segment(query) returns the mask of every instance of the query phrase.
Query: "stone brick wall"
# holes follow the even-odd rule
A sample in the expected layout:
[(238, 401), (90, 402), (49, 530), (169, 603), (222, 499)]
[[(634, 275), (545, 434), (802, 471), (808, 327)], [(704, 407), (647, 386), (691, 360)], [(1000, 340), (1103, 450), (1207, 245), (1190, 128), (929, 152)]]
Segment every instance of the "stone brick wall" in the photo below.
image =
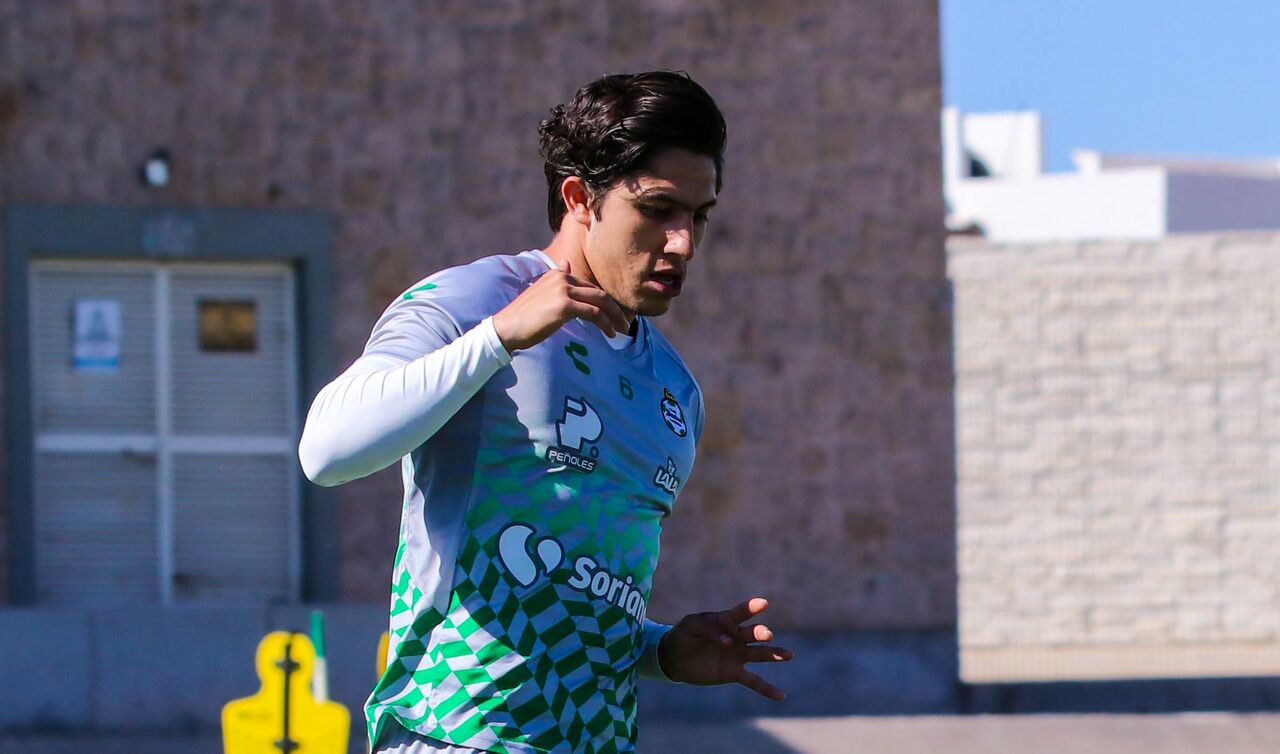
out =
[[(952, 625), (955, 595), (950, 312), (943, 251), (939, 135), (940, 81), (936, 0), (782, 3), (729, 0), (611, 0), (601, 3), (295, 0), (0, 0), (0, 202), (319, 208), (334, 215), (337, 267), (335, 346), (340, 369), (357, 355), (378, 312), (406, 284), (442, 266), (542, 244), (548, 237), (534, 125), (582, 82), (604, 72), (663, 66), (687, 69), (719, 99), (731, 124), (726, 189), (684, 295), (661, 325), (686, 354), (708, 397), (709, 423), (690, 487), (669, 527), (651, 615), (724, 605), (758, 591), (773, 596), (779, 623), (812, 629)], [(348, 600), (384, 601), (398, 518), (398, 475), (393, 470), (342, 488), (342, 591)], [(173, 185), (151, 192), (136, 181), (138, 163), (159, 145), (174, 154)]]
[(963, 671), (967, 679), (1245, 675), (1280, 673), (1280, 311), (1280, 233), (1173, 236), (1155, 242), (997, 245), (957, 238), (948, 245), (956, 311), (960, 631)]

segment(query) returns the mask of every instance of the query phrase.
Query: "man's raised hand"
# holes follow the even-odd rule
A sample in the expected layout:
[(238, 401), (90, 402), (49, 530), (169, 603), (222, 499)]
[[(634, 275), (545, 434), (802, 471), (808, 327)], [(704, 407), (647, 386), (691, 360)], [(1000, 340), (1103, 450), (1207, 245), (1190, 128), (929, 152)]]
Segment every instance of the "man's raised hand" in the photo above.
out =
[(659, 662), (665, 674), (672, 680), (697, 685), (714, 685), (728, 683), (738, 683), (768, 698), (779, 701), (786, 697), (783, 692), (746, 668), (747, 663), (790, 661), (794, 655), (790, 649), (760, 643), (773, 640), (773, 632), (763, 624), (742, 625), (767, 610), (768, 601), (760, 596), (743, 602), (728, 610), (688, 614), (662, 638), (658, 650)]
[(543, 341), (570, 320), (576, 318), (592, 322), (607, 336), (628, 331), (630, 324), (625, 313), (613, 298), (595, 284), (572, 277), (567, 260), (557, 269), (553, 269), (543, 274), (509, 304), (493, 316), (493, 324), (498, 336), (508, 353), (529, 348)]

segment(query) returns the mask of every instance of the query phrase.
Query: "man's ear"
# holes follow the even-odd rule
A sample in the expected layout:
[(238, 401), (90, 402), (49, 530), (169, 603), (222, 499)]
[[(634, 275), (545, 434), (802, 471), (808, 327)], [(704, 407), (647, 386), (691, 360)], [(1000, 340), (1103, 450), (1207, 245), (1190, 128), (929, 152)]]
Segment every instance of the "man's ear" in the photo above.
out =
[(580, 176), (569, 176), (562, 181), (560, 189), (562, 199), (566, 209), (566, 217), (582, 225), (589, 227), (594, 219), (591, 204), (591, 193), (585, 181)]

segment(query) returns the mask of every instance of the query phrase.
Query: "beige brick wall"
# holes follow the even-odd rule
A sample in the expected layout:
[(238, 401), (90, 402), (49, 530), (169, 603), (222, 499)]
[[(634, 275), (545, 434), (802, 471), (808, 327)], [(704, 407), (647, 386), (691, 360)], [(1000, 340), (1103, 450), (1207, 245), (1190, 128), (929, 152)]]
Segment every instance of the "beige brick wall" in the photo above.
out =
[(1280, 673), (1280, 295), (1280, 233), (1177, 236), (1155, 242), (995, 245), (957, 238), (948, 245), (956, 315), (960, 632), (963, 672), (971, 680), (1003, 678), (1267, 674)]
[[(545, 243), (544, 190), (535, 122), (585, 80), (605, 72), (663, 66), (687, 69), (719, 99), (731, 124), (726, 190), (684, 296), (660, 325), (684, 351), (708, 396), (709, 424), (691, 484), (667, 530), (652, 616), (719, 606), (760, 591), (771, 595), (783, 625), (836, 628), (952, 625), (955, 597), (950, 315), (943, 249), (939, 135), (940, 85), (937, 0), (783, 3), (730, 0), (611, 0), (603, 2), (256, 0), (0, 1), (0, 202), (320, 208), (333, 214), (336, 232), (335, 348), (341, 368), (357, 355), (378, 312), (406, 284), (442, 266)], [(342, 488), (342, 588), (346, 599), (385, 601), (401, 496), (395, 471)], [(148, 193), (134, 179), (138, 163), (159, 144), (174, 152), (174, 185)]]

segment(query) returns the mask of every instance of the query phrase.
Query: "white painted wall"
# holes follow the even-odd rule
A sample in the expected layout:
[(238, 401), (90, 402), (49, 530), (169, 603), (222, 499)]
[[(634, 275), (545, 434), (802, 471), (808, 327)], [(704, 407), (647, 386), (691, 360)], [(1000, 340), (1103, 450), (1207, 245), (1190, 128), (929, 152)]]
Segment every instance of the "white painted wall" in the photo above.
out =
[(965, 113), (961, 118), (964, 148), (985, 163), (995, 177), (1014, 180), (1036, 177), (1042, 173), (1043, 133), (1040, 114), (1034, 110), (991, 113)]
[(968, 179), (957, 182), (950, 194), (951, 226), (977, 224), (990, 240), (1011, 242), (1114, 238), (1153, 239), (1166, 233), (1166, 175), (1159, 167), (1112, 171), (1096, 175), (1068, 174), (1049, 174), (1020, 180)]

